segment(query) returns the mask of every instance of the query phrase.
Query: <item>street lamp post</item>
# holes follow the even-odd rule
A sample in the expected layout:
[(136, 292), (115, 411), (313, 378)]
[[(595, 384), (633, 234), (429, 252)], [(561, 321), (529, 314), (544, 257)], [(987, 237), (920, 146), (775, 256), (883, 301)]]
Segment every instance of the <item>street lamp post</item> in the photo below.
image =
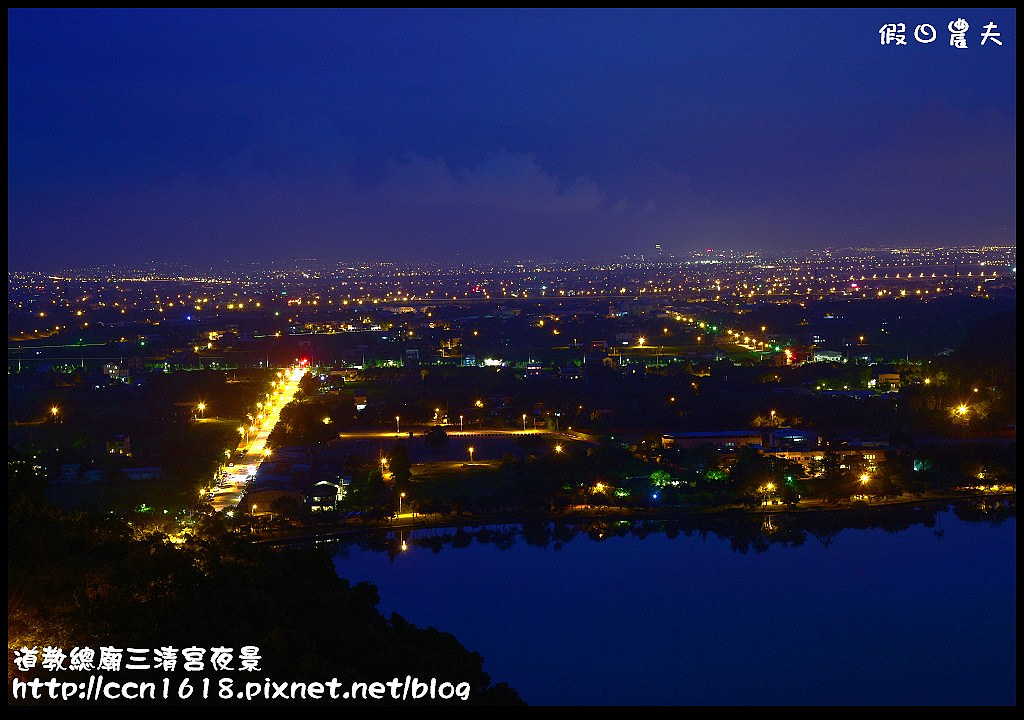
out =
[(459, 418), (460, 422), (460, 432), (463, 431), (463, 415), (460, 414)]
[(526, 422), (527, 416), (525, 413), (522, 416), (523, 426), (523, 430), (525, 433), (526, 429)]
[(469, 445), (468, 449), (470, 461), (471, 464), (473, 460), (474, 447)]
[(200, 418), (203, 418), (206, 405), (202, 402), (201, 402), (197, 404), (197, 410), (198, 410), (200, 414)]
[(400, 418), (397, 414), (395, 417), (396, 425), (396, 435), (400, 434)]
[(399, 499), (398, 514), (401, 515), (402, 500), (405, 496), (405, 492), (401, 492), (399, 496)]

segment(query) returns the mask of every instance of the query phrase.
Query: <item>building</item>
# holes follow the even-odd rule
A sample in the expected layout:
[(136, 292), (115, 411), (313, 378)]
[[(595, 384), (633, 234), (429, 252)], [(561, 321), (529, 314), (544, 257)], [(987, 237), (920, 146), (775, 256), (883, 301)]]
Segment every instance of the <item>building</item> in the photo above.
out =
[(328, 480), (321, 480), (315, 483), (303, 495), (304, 501), (313, 512), (337, 510), (339, 501), (344, 498), (344, 490), (342, 484), (332, 482)]
[(675, 447), (681, 449), (709, 446), (717, 450), (733, 450), (740, 447), (748, 446), (761, 447), (763, 443), (763, 437), (760, 430), (733, 430), (727, 431), (669, 433), (662, 435), (662, 443), (665, 448)]
[(129, 379), (130, 373), (127, 367), (120, 363), (105, 363), (103, 366), (103, 373), (108, 376), (113, 380), (123, 381)]
[[(848, 448), (836, 450), (841, 460), (841, 467), (845, 468), (851, 461), (862, 461), (866, 472), (871, 473), (876, 472), (885, 461), (890, 451), (885, 449), (875, 448), (855, 449)], [(772, 457), (781, 458), (800, 463), (809, 474), (814, 472), (816, 464), (824, 459), (825, 449), (817, 449), (805, 451), (779, 451), (768, 453)]]
[(807, 450), (817, 448), (821, 442), (821, 437), (816, 434), (818, 433), (789, 428), (772, 429), (767, 434), (767, 448), (775, 450)]
[(106, 449), (109, 454), (131, 457), (131, 443), (129, 435), (119, 434), (106, 442)]
[(814, 350), (812, 356), (814, 362), (842, 362), (844, 358), (843, 354), (841, 352), (828, 350)]
[(899, 373), (893, 372), (885, 372), (883, 373), (878, 373), (875, 378), (875, 385), (877, 389), (894, 392), (899, 390), (901, 382), (901, 377)]

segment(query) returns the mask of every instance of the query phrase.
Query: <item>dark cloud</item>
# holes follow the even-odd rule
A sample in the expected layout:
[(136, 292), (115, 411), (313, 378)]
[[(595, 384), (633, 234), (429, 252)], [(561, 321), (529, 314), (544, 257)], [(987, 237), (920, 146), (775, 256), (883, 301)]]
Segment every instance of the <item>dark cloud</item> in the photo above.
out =
[(609, 256), (648, 250), (657, 242), (675, 253), (706, 245), (775, 249), (841, 244), (1013, 242), (1015, 231), (1015, 91), (1013, 10), (971, 11), (972, 28), (994, 19), (1003, 31), (1004, 47), (880, 46), (877, 30), (886, 21), (940, 23), (942, 11), (495, 11), (14, 11), (9, 12), (8, 262), (16, 267), (97, 262), (306, 256), (407, 259)]

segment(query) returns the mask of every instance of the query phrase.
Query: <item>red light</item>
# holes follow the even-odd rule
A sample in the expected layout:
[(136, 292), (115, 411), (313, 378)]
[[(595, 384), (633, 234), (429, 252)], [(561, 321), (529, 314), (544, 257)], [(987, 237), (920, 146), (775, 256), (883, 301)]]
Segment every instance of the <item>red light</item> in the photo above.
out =
[(303, 358), (301, 361), (301, 365), (304, 366), (308, 365), (309, 361), (308, 358)]

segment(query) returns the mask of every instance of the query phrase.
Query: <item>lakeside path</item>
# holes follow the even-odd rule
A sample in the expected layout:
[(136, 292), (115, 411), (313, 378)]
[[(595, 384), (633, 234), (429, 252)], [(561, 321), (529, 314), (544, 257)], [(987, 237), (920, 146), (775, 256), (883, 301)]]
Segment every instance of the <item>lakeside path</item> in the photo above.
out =
[(976, 500), (1015, 500), (1016, 492), (994, 492), (961, 491), (945, 493), (931, 493), (873, 501), (867, 506), (853, 506), (848, 503), (837, 505), (816, 500), (803, 502), (794, 508), (780, 505), (753, 508), (738, 504), (703, 507), (661, 509), (655, 508), (621, 508), (577, 506), (556, 512), (518, 512), (479, 514), (429, 514), (407, 513), (390, 520), (367, 521), (355, 518), (319, 526), (260, 533), (253, 538), (255, 542), (272, 546), (296, 544), (391, 531), (514, 523), (541, 520), (668, 520), (698, 517), (734, 517), (740, 515), (804, 516), (822, 513), (856, 512), (862, 515), (871, 511), (910, 505), (929, 505)]

